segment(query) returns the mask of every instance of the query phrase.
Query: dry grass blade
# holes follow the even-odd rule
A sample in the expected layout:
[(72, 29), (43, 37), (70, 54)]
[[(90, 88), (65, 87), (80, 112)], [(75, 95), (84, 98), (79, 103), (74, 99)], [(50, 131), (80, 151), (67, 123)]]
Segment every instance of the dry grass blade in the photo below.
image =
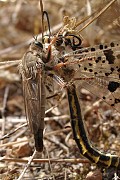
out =
[(28, 162), (25, 167), (18, 179), (18, 180), (22, 180), (24, 176), (25, 172), (26, 172), (30, 165), (33, 160), (36, 153), (36, 149), (33, 153), (33, 155), (29, 158)]
[[(32, 162), (38, 163), (42, 163), (40, 162), (45, 163), (47, 162), (48, 164), (50, 160), (51, 162), (52, 163), (56, 163), (54, 162), (63, 163), (74, 163), (72, 164), (81, 163), (90, 163), (90, 161), (86, 159), (79, 159), (81, 158), (76, 159), (78, 158), (72, 159), (73, 158), (69, 159), (70, 158), (67, 159), (63, 158), (65, 159), (61, 159), (57, 158), (55, 159), (49, 158), (51, 159), (33, 159)], [(16, 158), (10, 158), (2, 157), (1, 159), (0, 157), (0, 161), (16, 162), (23, 163), (27, 163), (29, 159), (30, 158), (16, 159), (18, 158), (14, 159)]]
[(79, 30), (80, 33), (82, 31), (93, 22), (107, 10), (113, 3), (117, 1), (118, 0), (111, 0), (113, 1), (109, 1), (111, 2), (109, 3), (96, 15), (95, 16), (95, 17), (91, 19), (88, 23), (86, 23), (84, 27)]

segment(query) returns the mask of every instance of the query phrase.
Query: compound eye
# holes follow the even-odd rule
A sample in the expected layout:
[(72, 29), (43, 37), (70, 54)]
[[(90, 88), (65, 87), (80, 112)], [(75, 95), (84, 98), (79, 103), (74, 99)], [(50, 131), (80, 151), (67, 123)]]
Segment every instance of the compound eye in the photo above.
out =
[(35, 41), (35, 45), (43, 49), (43, 46), (41, 42), (37, 41)]

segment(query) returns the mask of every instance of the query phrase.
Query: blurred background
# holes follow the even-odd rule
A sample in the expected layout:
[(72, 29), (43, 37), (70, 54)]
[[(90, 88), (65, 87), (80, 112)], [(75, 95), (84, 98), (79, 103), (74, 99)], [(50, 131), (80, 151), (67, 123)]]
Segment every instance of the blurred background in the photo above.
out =
[[(19, 62), (28, 48), (29, 44), (34, 40), (33, 36), (40, 34), (42, 30), (41, 23), (41, 16), (39, 0), (0, 0), (0, 137), (1, 137), (9, 132), (14, 132), (15, 128), (19, 127), (26, 122), (25, 118), (24, 103), (22, 91), (22, 85), (21, 78), (19, 74), (18, 62)], [(42, 154), (37, 157), (48, 158), (48, 153), (50, 158), (59, 158), (63, 159), (68, 158), (80, 158), (79, 151), (72, 137), (72, 132), (70, 126), (69, 112), (66, 94), (60, 103), (60, 107), (51, 112), (46, 115), (48, 118), (46, 125), (47, 133), (52, 132), (54, 134), (45, 136), (44, 144), (46, 148)], [(87, 16), (92, 15), (92, 17), (78, 26), (79, 31), (93, 16), (101, 11), (111, 0), (54, 0), (43, 0), (43, 4), (44, 10), (48, 12), (52, 35), (56, 34), (62, 25), (64, 15), (65, 16), (76, 17), (77, 21), (79, 22)], [(120, 129), (120, 123), (118, 125), (119, 115), (112, 114), (112, 111), (106, 110), (106, 106), (102, 107), (106, 113), (102, 116), (97, 113), (97, 108), (93, 108), (91, 112), (86, 113), (86, 123), (89, 133), (89, 138), (93, 140), (94, 144), (104, 151), (110, 151), (110, 146), (114, 153), (116, 149), (115, 155), (119, 152), (119, 146), (120, 146), (118, 138)], [(120, 0), (117, 0), (115, 3), (91, 24), (81, 32), (84, 46), (89, 46), (97, 44), (119, 40), (120, 34)], [(63, 161), (62, 163), (52, 163), (51, 166), (47, 163), (37, 164), (34, 163), (26, 173), (25, 177), (29, 179), (34, 179), (34, 177), (44, 179), (53, 178), (52, 172), (57, 180), (66, 178), (67, 179), (87, 179), (86, 175), (91, 171), (96, 169), (95, 165), (78, 163), (77, 164), (67, 163)], [(28, 157), (33, 154), (34, 145), (31, 133), (26, 127), (23, 127), (7, 139), (1, 141), (0, 154), (1, 157), (19, 158)], [(25, 165), (18, 162), (11, 161), (10, 163), (4, 161), (0, 163), (0, 179), (14, 179), (19, 176), (24, 166)], [(82, 100), (84, 101), (85, 107), (91, 107), (91, 105), (95, 100), (88, 92), (84, 91), (82, 94)], [(11, 143), (16, 141), (16, 145), (12, 145), (12, 144), (4, 146), (5, 143)], [(52, 100), (51, 105), (55, 104), (57, 100)], [(62, 129), (67, 129), (63, 132), (61, 131), (55, 132)], [(53, 116), (58, 116), (59, 118), (54, 119)], [(14, 60), (13, 64), (9, 62)], [(101, 124), (105, 122), (105, 125)], [(22, 141), (26, 141), (23, 144)]]

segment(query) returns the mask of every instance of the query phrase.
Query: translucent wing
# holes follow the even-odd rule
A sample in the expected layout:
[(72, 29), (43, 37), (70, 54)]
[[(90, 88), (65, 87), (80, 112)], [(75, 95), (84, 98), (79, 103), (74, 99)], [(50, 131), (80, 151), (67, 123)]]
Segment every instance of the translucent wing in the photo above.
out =
[(26, 53), (22, 61), (21, 68), (22, 77), (23, 83), (23, 90), (25, 105), (25, 109), (28, 123), (32, 132), (34, 135), (35, 142), (35, 146), (37, 151), (42, 151), (43, 147), (43, 132), (44, 126), (45, 108), (45, 94), (44, 75), (41, 66), (38, 69), (37, 67), (37, 63), (40, 63), (40, 59), (39, 59), (31, 53), (33, 52), (30, 52)]
[[(71, 53), (65, 55), (68, 59), (67, 63), (65, 63), (69, 65), (67, 66), (72, 68), (70, 69), (74, 69), (75, 73), (74, 77), (71, 81), (76, 81), (77, 85), (80, 86), (79, 85), (86, 88), (86, 89), (90, 91), (98, 97), (102, 99), (111, 106), (115, 108), (118, 111), (120, 111), (120, 82), (120, 41), (108, 44), (104, 44), (104, 45), (100, 44), (99, 46), (95, 46), (87, 48), (83, 48), (74, 52), (70, 54)], [(64, 79), (64, 74), (63, 77)]]

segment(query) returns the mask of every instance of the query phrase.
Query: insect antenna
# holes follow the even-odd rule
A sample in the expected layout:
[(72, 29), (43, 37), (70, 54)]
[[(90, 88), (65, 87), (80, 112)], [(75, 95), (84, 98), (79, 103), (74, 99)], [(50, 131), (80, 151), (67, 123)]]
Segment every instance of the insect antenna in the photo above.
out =
[(48, 13), (45, 11), (43, 11), (43, 20), (45, 17), (46, 16), (48, 28), (49, 33), (48, 37), (49, 35), (49, 40), (51, 35), (50, 27), (50, 23)]
[(42, 28), (42, 43), (44, 43), (44, 33), (46, 29), (45, 24), (46, 23), (44, 23), (46, 18), (47, 22), (47, 24), (49, 33), (48, 37), (49, 35), (49, 41), (50, 39), (51, 33), (50, 28), (50, 24), (49, 17), (47, 12), (43, 10), (43, 5), (42, 0), (40, 0), (40, 6), (42, 18), (41, 24)]
[(42, 18), (41, 16), (42, 20), (41, 21), (42, 33), (42, 43), (43, 41), (44, 30), (44, 26), (43, 13), (43, 5), (42, 0), (40, 0), (40, 4), (41, 14)]

